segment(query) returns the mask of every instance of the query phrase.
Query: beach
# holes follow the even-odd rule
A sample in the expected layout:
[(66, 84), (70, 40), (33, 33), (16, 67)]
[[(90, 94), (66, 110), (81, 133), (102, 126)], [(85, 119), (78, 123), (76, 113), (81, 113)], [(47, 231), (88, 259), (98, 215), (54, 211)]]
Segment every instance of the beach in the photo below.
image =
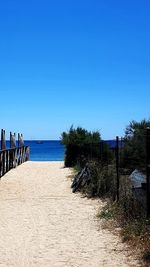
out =
[(0, 266), (23, 267), (91, 267), (113, 267), (122, 266), (120, 267), (140, 266), (138, 262), (132, 255), (127, 246), (121, 242), (119, 235), (103, 228), (100, 219), (97, 218), (98, 209), (104, 205), (101, 200), (94, 200), (85, 198), (79, 194), (73, 194), (70, 187), (72, 170), (68, 168), (64, 168), (64, 164), (62, 161), (52, 162), (33, 162), (29, 161), (14, 169), (7, 173), (0, 181)]

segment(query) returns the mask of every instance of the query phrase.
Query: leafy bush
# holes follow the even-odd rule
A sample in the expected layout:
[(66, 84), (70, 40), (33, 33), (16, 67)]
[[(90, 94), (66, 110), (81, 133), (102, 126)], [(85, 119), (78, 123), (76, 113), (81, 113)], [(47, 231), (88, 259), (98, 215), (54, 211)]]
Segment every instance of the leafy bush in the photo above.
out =
[(149, 127), (150, 127), (150, 120), (146, 121), (145, 119), (140, 122), (133, 121), (126, 127), (124, 141), (124, 148), (122, 149), (121, 158), (121, 163), (122, 167), (129, 168), (130, 170), (134, 170), (135, 168), (140, 169), (141, 169), (145, 168), (146, 158), (146, 128)]
[(102, 141), (101, 138), (100, 134), (98, 131), (94, 132), (90, 132), (80, 127), (74, 129), (72, 125), (69, 131), (70, 132), (63, 132), (61, 138), (61, 142), (66, 146), (65, 159), (65, 166), (68, 167), (73, 167), (77, 165), (78, 164), (81, 168), (84, 167), (86, 162), (92, 160), (96, 160), (109, 163), (112, 159), (113, 155), (109, 148), (107, 144)]
[(79, 164), (84, 165), (84, 164), (87, 159), (91, 157), (98, 158), (100, 157), (100, 143), (101, 139), (100, 134), (99, 132), (89, 132), (83, 128), (79, 127), (75, 130), (72, 125), (69, 131), (70, 132), (63, 132), (61, 138), (61, 142), (66, 146), (65, 161), (65, 166), (68, 167), (72, 167), (79, 163)]
[(89, 197), (96, 197), (94, 196), (101, 197), (108, 196), (114, 199), (114, 198), (116, 194), (116, 174), (115, 170), (114, 165), (107, 165), (109, 166), (103, 165), (99, 162), (90, 162), (89, 165), (91, 177), (90, 183), (85, 187), (83, 188), (83, 192)]

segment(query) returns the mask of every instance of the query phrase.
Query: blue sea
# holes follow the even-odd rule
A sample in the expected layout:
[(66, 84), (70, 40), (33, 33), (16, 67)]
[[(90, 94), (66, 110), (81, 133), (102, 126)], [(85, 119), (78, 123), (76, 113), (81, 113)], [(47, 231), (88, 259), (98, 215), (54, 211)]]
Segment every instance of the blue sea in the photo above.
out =
[[(24, 144), (30, 147), (30, 160), (33, 161), (64, 161), (65, 153), (65, 146), (61, 144), (62, 143), (58, 140), (51, 141), (46, 140), (40, 141), (33, 140), (31, 141), (24, 141)], [(116, 145), (116, 141), (114, 140), (107, 140), (103, 141), (106, 142), (109, 146), (111, 148), (115, 148)], [(10, 146), (10, 142), (8, 141), (6, 141), (7, 148), (11, 147)]]
[[(64, 160), (65, 152), (65, 146), (61, 144), (61, 142), (57, 140), (55, 141), (49, 141), (45, 140), (41, 142), (36, 141), (32, 140), (33, 141), (24, 141), (24, 144), (28, 146), (30, 146), (30, 160), (33, 161), (62, 161)], [(7, 141), (6, 144), (9, 149), (9, 141)]]

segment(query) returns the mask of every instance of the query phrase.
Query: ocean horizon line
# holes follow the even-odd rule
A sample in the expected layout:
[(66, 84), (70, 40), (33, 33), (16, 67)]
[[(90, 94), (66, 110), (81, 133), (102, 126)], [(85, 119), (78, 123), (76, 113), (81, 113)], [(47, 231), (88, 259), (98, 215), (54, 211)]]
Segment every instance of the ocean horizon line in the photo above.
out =
[[(61, 142), (61, 139), (24, 139), (25, 143), (27, 141), (54, 141), (59, 142), (57, 141)], [(114, 138), (110, 139), (101, 139), (101, 141), (116, 141), (116, 139)], [(8, 142), (11, 140), (7, 139), (5, 140)], [(16, 139), (16, 143), (18, 140), (19, 139)]]

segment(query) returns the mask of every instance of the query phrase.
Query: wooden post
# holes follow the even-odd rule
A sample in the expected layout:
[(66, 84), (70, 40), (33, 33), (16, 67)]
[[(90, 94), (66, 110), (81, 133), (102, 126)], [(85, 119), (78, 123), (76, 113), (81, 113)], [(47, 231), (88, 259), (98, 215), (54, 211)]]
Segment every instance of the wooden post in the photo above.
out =
[(10, 149), (12, 145), (11, 141), (12, 139), (12, 132), (10, 132)]
[(117, 181), (117, 186), (116, 184), (117, 188), (117, 192), (116, 197), (117, 197), (117, 201), (119, 201), (119, 138), (117, 135), (116, 140), (116, 167)]
[(5, 134), (5, 130), (3, 128), (1, 131), (1, 150), (5, 150), (6, 148)]
[(11, 151), (11, 158), (12, 162), (11, 165), (12, 163), (12, 168), (15, 167), (16, 167), (16, 134), (14, 133), (13, 135), (12, 132), (10, 132), (10, 149), (15, 149)]
[(146, 131), (146, 183), (147, 187), (146, 185), (147, 189), (147, 216), (149, 219), (150, 215), (150, 128), (147, 128)]
[(23, 135), (22, 134), (18, 134), (18, 147), (20, 147), (24, 146)]
[(2, 177), (5, 173), (5, 155), (3, 150), (2, 155)]
[(16, 148), (16, 134), (14, 133), (13, 135), (10, 131), (10, 148)]
[(3, 141), (2, 143), (3, 137), (3, 129), (1, 129), (1, 151), (3, 148), (2, 149), (3, 146)]
[(16, 153), (17, 155), (16, 150), (16, 133), (14, 133), (13, 138), (13, 145), (15, 149), (14, 152), (14, 165), (16, 168), (17, 164), (17, 157)]
[(27, 145), (25, 148), (25, 156), (26, 160), (24, 161), (28, 161), (30, 158), (30, 149)]
[(9, 170), (9, 150), (7, 150), (6, 153), (6, 172), (10, 171)]
[(1, 129), (1, 151), (3, 148), (3, 129)]
[(0, 179), (2, 175), (2, 167), (1, 154), (1, 150), (0, 153)]

